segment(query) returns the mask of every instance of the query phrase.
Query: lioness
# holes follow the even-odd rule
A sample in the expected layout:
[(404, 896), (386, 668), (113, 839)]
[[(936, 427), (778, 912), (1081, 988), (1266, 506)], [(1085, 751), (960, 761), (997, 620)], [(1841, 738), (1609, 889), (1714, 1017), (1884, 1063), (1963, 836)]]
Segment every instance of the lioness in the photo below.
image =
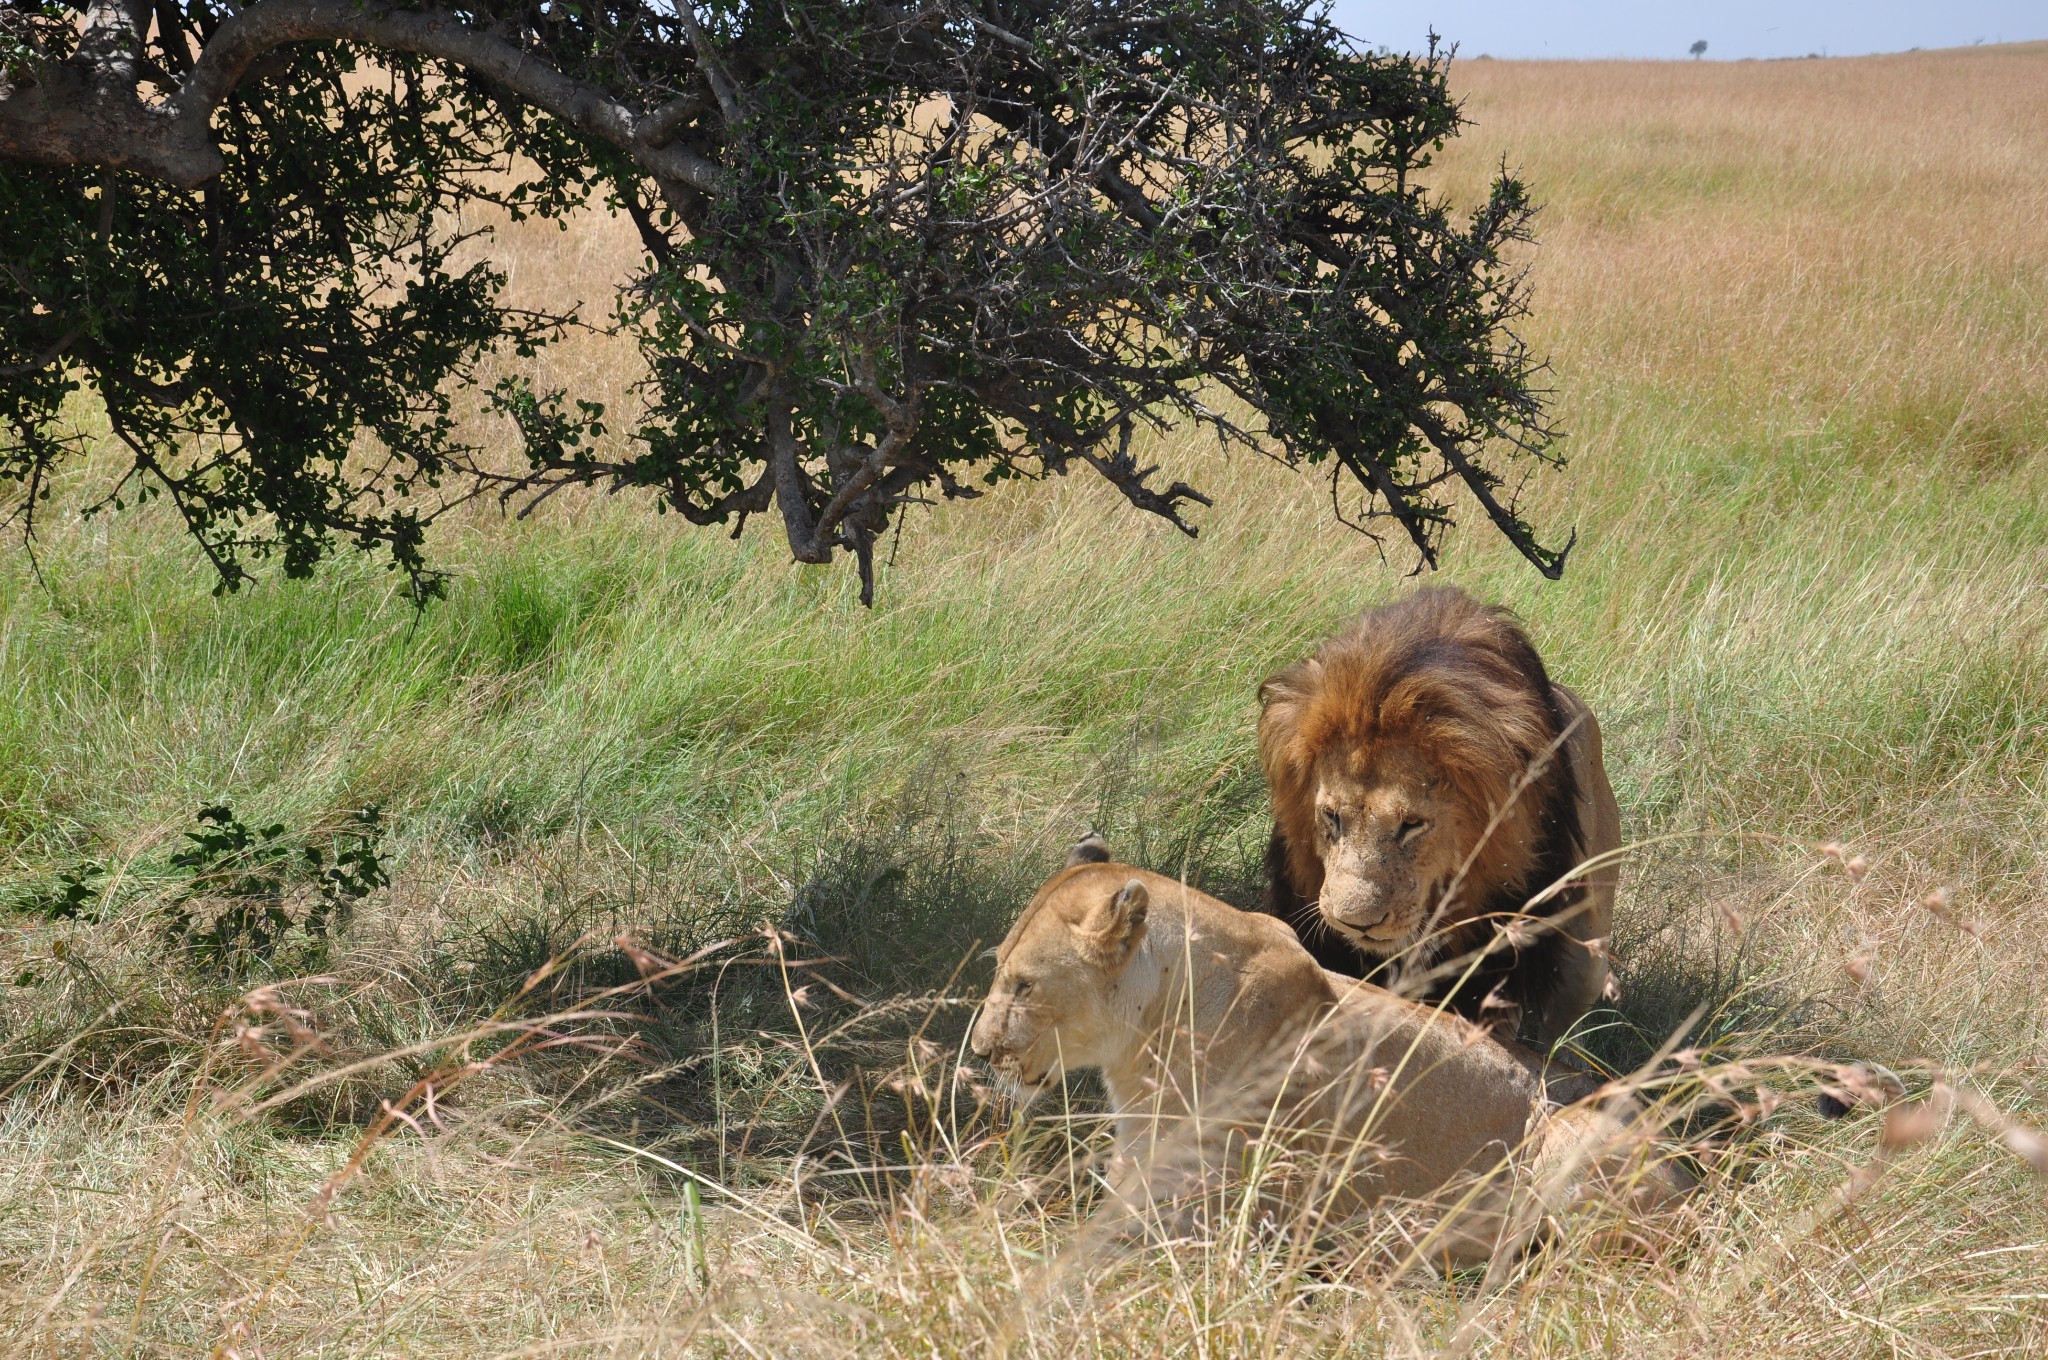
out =
[[(1543, 1213), (1576, 1197), (1588, 1180), (1644, 1179), (1648, 1202), (1662, 1202), (1680, 1187), (1661, 1167), (1640, 1178), (1609, 1145), (1626, 1122), (1591, 1100), (1561, 1110), (1547, 1094), (1543, 1060), (1461, 1018), (1324, 971), (1281, 921), (1237, 909), (1162, 875), (1108, 861), (1107, 851), (1091, 836), (1036, 895), (997, 951), (997, 973), (970, 1041), (1027, 1103), (1072, 1069), (1101, 1068), (1118, 1128), (1109, 1181), (1112, 1213), (1125, 1226), (1185, 1228), (1183, 1207), (1213, 1193), (1228, 1174), (1253, 1164), (1263, 1200), (1283, 1200), (1315, 1226), (1391, 1201), (1433, 1212), (1429, 1257), (1472, 1262), (1527, 1236)], [(1557, 1075), (1550, 1096), (1589, 1079), (1574, 1071)], [(1517, 1187), (1542, 1190), (1519, 1210), (1511, 1208)]]

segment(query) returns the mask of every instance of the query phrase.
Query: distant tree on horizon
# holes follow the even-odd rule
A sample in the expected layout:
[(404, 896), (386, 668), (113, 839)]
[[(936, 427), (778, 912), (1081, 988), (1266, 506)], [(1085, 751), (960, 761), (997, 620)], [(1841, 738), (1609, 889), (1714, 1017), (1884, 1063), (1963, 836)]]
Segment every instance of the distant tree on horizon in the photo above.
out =
[(1709, 48), (1706, 40), (1702, 39), (1694, 42), (1689, 50), (1692, 57), (1696, 60), (1701, 58)]

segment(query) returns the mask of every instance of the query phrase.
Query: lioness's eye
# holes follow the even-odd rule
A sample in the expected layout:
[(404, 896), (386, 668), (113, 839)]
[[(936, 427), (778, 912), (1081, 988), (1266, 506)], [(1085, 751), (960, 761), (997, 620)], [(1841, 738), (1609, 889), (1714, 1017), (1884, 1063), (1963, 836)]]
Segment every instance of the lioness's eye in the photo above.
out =
[(1033, 980), (1015, 980), (1012, 984), (1012, 997), (1021, 997), (1031, 990), (1034, 984)]

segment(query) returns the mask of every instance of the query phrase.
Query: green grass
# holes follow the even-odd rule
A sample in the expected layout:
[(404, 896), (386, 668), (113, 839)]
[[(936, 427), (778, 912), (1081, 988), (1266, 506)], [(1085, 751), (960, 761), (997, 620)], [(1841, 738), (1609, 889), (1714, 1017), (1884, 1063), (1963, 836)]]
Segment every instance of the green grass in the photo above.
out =
[[(849, 572), (792, 567), (764, 533), (740, 544), (600, 498), (511, 525), (478, 513), (434, 543), (458, 577), (448, 601), (416, 615), (386, 575), (356, 562), (216, 600), (202, 564), (161, 516), (79, 521), (75, 487), (57, 500), (37, 553), (0, 555), (0, 895), (2, 984), (0, 1318), (23, 1353), (181, 1354), (259, 1339), (267, 1354), (484, 1354), (555, 1344), (571, 1354), (972, 1352), (1013, 1324), (1032, 1354), (1125, 1353), (1134, 1336), (1181, 1353), (1435, 1352), (1474, 1317), (1473, 1351), (1503, 1354), (2024, 1354), (2048, 1344), (2041, 1188), (1979, 1131), (1907, 1153), (1851, 1213), (1825, 1199), (1873, 1135), (1788, 1109), (1739, 1181), (1716, 1187), (1691, 1252), (1656, 1264), (1533, 1262), (1502, 1292), (1438, 1284), (1296, 1302), (1297, 1277), (1223, 1252), (1053, 1287), (1027, 1264), (1072, 1232), (1057, 1213), (970, 1195), (900, 1215), (806, 1203), (775, 1158), (729, 1171), (744, 1200), (711, 1203), (709, 1293), (673, 1176), (587, 1140), (590, 1131), (709, 1160), (718, 1112), (776, 1136), (829, 1117), (794, 1057), (753, 1035), (790, 1033), (779, 990), (743, 967), (714, 1087), (701, 987), (646, 1030), (662, 1079), (620, 1091), (632, 1066), (555, 1059), (478, 1078), (446, 1134), (383, 1141), (322, 1223), (300, 1210), (419, 1058), (254, 1123), (187, 1097), (235, 1068), (216, 1020), (249, 980), (206, 978), (170, 956), (149, 914), (175, 881), (167, 857), (205, 802), (301, 829), (370, 801), (393, 821), (394, 888), (366, 905), (309, 1003), (346, 1058), (433, 1038), (485, 1015), (548, 956), (598, 932), (548, 1004), (631, 974), (603, 942), (622, 929), (677, 950), (773, 921), (850, 960), (837, 975), (870, 999), (943, 986), (975, 944), (992, 942), (1071, 836), (1100, 825), (1126, 858), (1250, 894), (1265, 816), (1251, 739), (1256, 682), (1363, 606), (1402, 588), (1406, 562), (1330, 524), (1326, 486), (1168, 439), (1155, 451), (1219, 496), (1198, 542), (1143, 521), (1078, 479), (912, 516), (870, 613)], [(1582, 534), (1564, 581), (1549, 585), (1471, 526), (1450, 547), (1447, 577), (1522, 610), (1553, 668), (1600, 713), (1630, 838), (1668, 837), (1631, 863), (1617, 932), (1631, 1045), (1652, 1041), (1703, 997), (1735, 1050), (1787, 1045), (1963, 1070), (2038, 1125), (2048, 830), (2048, 174), (2010, 147), (2044, 115), (2048, 52), (2038, 49), (1758, 67), (1467, 66), (1477, 127), (1444, 173), (1459, 193), (1507, 146), (1550, 202), (1535, 280), (1573, 467), (1538, 491), (1545, 523)], [(83, 861), (118, 870), (100, 920), (47, 922), (23, 909)], [(1773, 836), (1845, 839), (1873, 865), (1856, 885)], [(1958, 935), (1914, 904), (1940, 883), (1983, 937)], [(544, 260), (552, 239), (508, 235), (499, 249)], [(1841, 964), (1874, 959), (1862, 989)]]

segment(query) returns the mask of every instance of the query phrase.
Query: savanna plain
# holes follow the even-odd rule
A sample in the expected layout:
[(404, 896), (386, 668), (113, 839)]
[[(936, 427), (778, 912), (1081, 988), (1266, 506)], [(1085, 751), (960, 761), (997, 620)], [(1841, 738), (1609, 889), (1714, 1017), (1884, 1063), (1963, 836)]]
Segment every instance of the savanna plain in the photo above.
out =
[[(850, 570), (795, 568), (767, 532), (732, 541), (607, 497), (558, 497), (522, 523), (477, 506), (435, 537), (452, 594), (418, 614), (381, 570), (353, 561), (216, 600), (204, 563), (161, 514), (81, 519), (91, 468), (61, 492), (36, 549), (0, 558), (0, 1336), (19, 1355), (937, 1355), (2012, 1356), (2048, 1354), (2048, 1108), (2048, 45), (1733, 65), (1459, 63), (1471, 128), (1437, 167), (1441, 192), (1470, 203), (1505, 154), (1544, 200), (1528, 337), (1547, 354), (1570, 466), (1531, 493), (1550, 534), (1580, 536), (1563, 581), (1546, 584), (1473, 522), (1448, 547), (1444, 576), (1521, 611), (1554, 670), (1601, 714), (1631, 849), (1612, 943), (1622, 996), (1594, 1017), (1584, 1052), (1621, 1073), (1676, 1047), (1727, 1121), (1678, 1245), (1646, 1256), (1565, 1238), (1481, 1277), (1347, 1272), (1245, 1233), (1120, 1255), (1089, 1249), (1075, 1194), (1095, 1096), (1082, 1081), (1040, 1124), (1013, 1129), (955, 1060), (990, 945), (1077, 833), (1099, 827), (1121, 857), (1250, 900), (1266, 826), (1252, 731), (1258, 679), (1403, 581), (1407, 565), (1332, 521), (1327, 482), (1166, 433), (1153, 453), (1218, 499), (1190, 542), (1075, 477), (911, 515), (868, 612)], [(259, 844), (369, 846), (391, 881), (341, 903), (326, 938), (281, 926), (270, 958), (233, 967), (208, 953), (193, 858), (199, 808), (225, 803)], [(607, 307), (635, 255), (629, 228), (596, 212), (568, 231), (508, 225), (487, 246), (520, 297)], [(1915, 1097), (1953, 1089), (1945, 1119), (1820, 1118), (1816, 1091), (1845, 1059), (1883, 1062)], [(544, 377), (619, 405), (632, 402), (633, 357), (592, 333), (549, 350)], [(318, 907), (317, 877), (286, 857), (284, 897)]]

